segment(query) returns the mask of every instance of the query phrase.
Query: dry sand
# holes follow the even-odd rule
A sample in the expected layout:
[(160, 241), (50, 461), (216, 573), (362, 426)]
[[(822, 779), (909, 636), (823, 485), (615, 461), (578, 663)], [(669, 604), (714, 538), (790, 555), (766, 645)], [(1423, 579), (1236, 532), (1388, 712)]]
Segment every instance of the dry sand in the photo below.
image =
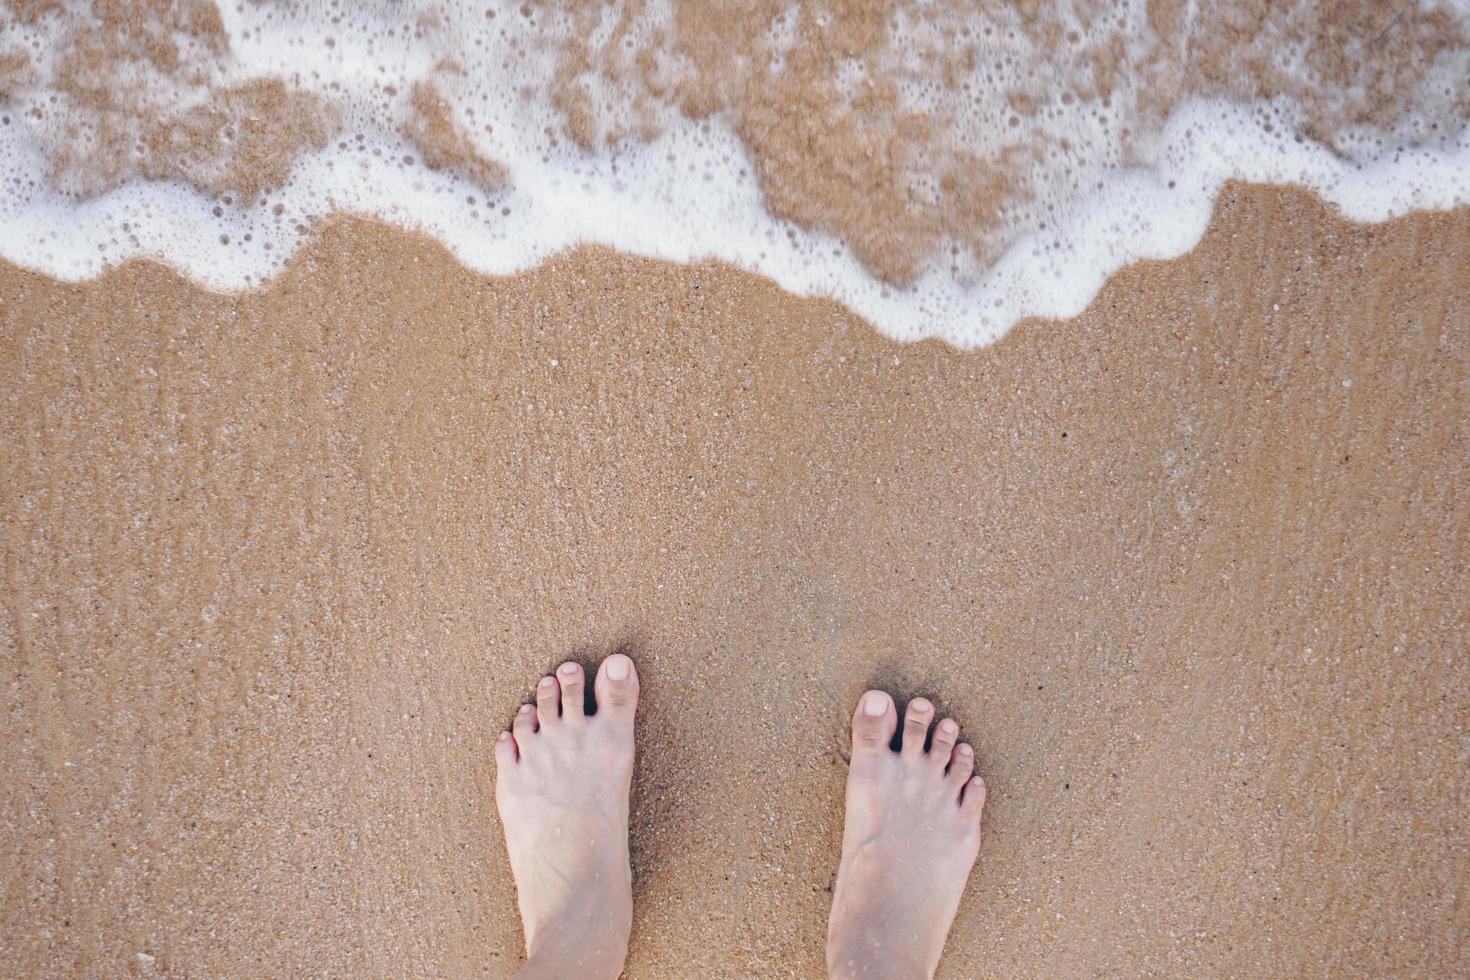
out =
[(1470, 551), (1470, 210), (1352, 227), (1294, 191), (1233, 188), (1194, 254), (1127, 270), (1074, 322), (1025, 324), (988, 350), (895, 345), (833, 303), (799, 300), (725, 265), (674, 266), (589, 248), (508, 280), (471, 275), (432, 241), (361, 220), (333, 222), (265, 292), (222, 297), (141, 262), (78, 286), (0, 264), (0, 519), (3, 523), (0, 974), (507, 975), (521, 956), (518, 926), (492, 796), (491, 743), (538, 674), (563, 658), (628, 648), (645, 678), (633, 829), (637, 904), (629, 977), (818, 976), (839, 839), (847, 711), (866, 684), (934, 697), (966, 726), (991, 787), (985, 842), (941, 970), (947, 976), (1467, 975), (1469, 951), (1467, 567)]

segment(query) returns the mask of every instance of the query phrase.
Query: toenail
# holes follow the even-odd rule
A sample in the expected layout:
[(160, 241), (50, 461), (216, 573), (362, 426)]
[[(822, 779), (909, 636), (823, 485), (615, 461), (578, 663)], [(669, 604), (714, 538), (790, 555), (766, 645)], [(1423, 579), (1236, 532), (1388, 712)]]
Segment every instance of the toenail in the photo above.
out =
[(510, 734), (507, 732), (501, 732), (498, 737), (498, 741), (503, 742), (507, 741), (510, 737)]
[(607, 668), (607, 675), (612, 680), (625, 680), (629, 675), (629, 662), (627, 658), (619, 655), (611, 658), (608, 663)]
[(881, 716), (887, 712), (887, 697), (883, 693), (874, 691), (867, 694), (864, 699), (864, 712), (869, 716)]
[(521, 706), (519, 710), (520, 714), (527, 714), (533, 710), (533, 706), (528, 704)]
[(557, 671), (564, 676), (570, 676), (576, 673), (577, 669), (577, 665), (569, 662), (562, 665)]
[(972, 748), (967, 744), (961, 744), (958, 746), (958, 750), (961, 754), (966, 755), (970, 754), (972, 752)]
[(932, 707), (926, 700), (920, 699), (916, 699), (909, 704), (912, 711), (920, 713), (928, 713)]
[(939, 730), (947, 734), (954, 734), (957, 730), (957, 726), (954, 721), (947, 719), (940, 723)]
[(545, 677), (539, 683), (539, 687), (544, 690), (550, 690), (554, 685), (554, 679), (550, 677)]

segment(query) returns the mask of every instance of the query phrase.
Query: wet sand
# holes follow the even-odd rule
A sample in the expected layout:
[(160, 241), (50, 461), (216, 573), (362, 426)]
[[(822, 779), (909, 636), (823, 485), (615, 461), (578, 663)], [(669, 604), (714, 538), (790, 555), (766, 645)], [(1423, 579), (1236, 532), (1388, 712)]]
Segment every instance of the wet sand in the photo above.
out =
[(0, 616), (0, 974), (506, 976), (520, 960), (520, 936), (492, 795), (491, 741), (543, 670), (624, 647), (637, 659), (645, 690), (634, 803), (635, 923), (628, 977), (817, 976), (839, 844), (846, 716), (865, 685), (933, 697), (965, 725), (991, 788), (985, 841), (941, 970), (944, 976), (1462, 975), (1468, 972), (1470, 640), (1470, 210), (1354, 227), (1295, 191), (1231, 188), (1201, 246), (1183, 259), (1126, 269), (1077, 320), (1026, 323), (986, 350), (892, 344), (834, 303), (801, 300), (722, 264), (681, 267), (588, 248), (508, 280), (470, 274), (432, 241), (361, 220), (331, 223), (263, 293), (217, 296), (144, 262), (74, 285), (0, 264), (0, 504), (5, 578)]

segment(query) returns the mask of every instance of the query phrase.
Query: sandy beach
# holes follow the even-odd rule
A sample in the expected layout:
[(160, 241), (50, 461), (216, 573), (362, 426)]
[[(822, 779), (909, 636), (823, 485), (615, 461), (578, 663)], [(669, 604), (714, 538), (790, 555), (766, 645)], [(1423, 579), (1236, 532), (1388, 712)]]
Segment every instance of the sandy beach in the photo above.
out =
[(679, 266), (586, 247), (509, 279), (471, 274), (431, 239), (354, 218), (331, 221), (262, 291), (209, 293), (146, 261), (73, 284), (0, 263), (0, 509), (4, 581), (0, 620), (0, 974), (508, 976), (523, 951), (493, 798), (491, 744), (539, 675), (564, 658), (630, 652), (644, 681), (632, 822), (636, 907), (628, 977), (818, 976), (840, 838), (847, 713), (865, 685), (932, 697), (966, 727), (990, 787), (984, 843), (940, 971), (944, 977), (1197, 976), (1452, 976), (1470, 973), (1470, 782), (1470, 575), (1470, 210), (1354, 226), (1302, 192), (1232, 185), (1200, 247), (1181, 259), (1128, 267), (1074, 321), (1028, 321), (987, 349), (896, 344), (832, 301), (803, 300), (723, 263)]

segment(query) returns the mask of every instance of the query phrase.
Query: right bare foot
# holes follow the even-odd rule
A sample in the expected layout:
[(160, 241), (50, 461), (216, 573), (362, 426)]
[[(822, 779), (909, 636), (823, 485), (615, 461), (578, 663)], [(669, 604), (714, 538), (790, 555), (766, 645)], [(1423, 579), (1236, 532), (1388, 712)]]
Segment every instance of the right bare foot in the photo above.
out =
[(847, 787), (843, 848), (834, 893), (827, 949), (828, 966), (831, 977), (932, 978), (980, 844), (980, 819), (986, 793), (983, 780), (973, 774), (974, 750), (958, 740), (959, 726), (948, 718), (935, 727), (930, 750), (924, 744), (935, 712), (931, 702), (917, 697), (908, 704), (900, 751), (890, 749), (898, 718), (891, 698), (879, 690), (864, 694), (852, 720), (852, 756)]
[(622, 971), (631, 924), (632, 902), (628, 836), (629, 796), (634, 758), (634, 720), (640, 686), (631, 659), (616, 653), (604, 660), (595, 680), (596, 715), (584, 712), (584, 672), (579, 664), (566, 663), (536, 686), (536, 705), (522, 705), (510, 732), (502, 733), (496, 745), (496, 793), (526, 938), (527, 960), (519, 976), (526, 978), (617, 978)]

